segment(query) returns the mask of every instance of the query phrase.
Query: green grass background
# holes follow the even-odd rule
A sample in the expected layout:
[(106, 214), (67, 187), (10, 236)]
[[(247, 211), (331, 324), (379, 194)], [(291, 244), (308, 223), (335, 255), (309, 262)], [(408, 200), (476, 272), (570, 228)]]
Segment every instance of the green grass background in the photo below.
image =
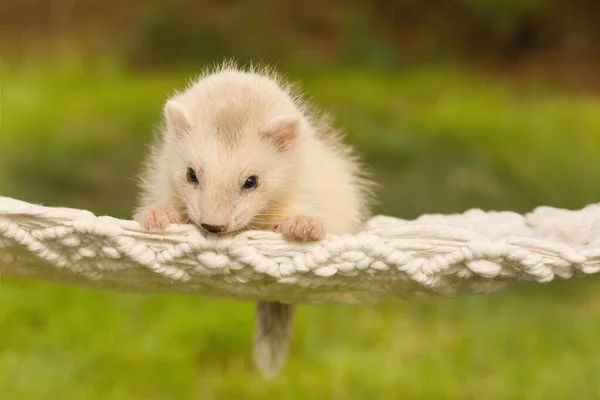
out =
[[(291, 358), (279, 378), (267, 383), (255, 373), (250, 358), (253, 304), (193, 296), (119, 294), (4, 277), (0, 286), (0, 399), (7, 399), (375, 399), (600, 399), (600, 284), (593, 278), (541, 285), (516, 285), (499, 294), (413, 302), (391, 301), (375, 306), (305, 306), (299, 309)], [(538, 205), (575, 208), (600, 200), (600, 100), (576, 97), (558, 89), (536, 84), (510, 86), (493, 79), (441, 67), (405, 70), (390, 75), (361, 70), (293, 71), (289, 73), (319, 105), (329, 110), (374, 171), (376, 180), (382, 184), (377, 212), (410, 219), (420, 214), (460, 212), (472, 207), (526, 212)], [(132, 74), (106, 62), (84, 63), (76, 59), (50, 65), (34, 63), (1, 67), (0, 194), (55, 206), (78, 207), (127, 219), (135, 203), (136, 188), (134, 180), (166, 96), (175, 88), (182, 88), (194, 71)]]

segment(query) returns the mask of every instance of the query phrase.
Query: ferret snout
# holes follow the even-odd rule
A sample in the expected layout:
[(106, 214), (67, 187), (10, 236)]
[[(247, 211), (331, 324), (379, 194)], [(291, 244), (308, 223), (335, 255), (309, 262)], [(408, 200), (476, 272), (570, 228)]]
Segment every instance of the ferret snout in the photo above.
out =
[(223, 225), (215, 225), (203, 223), (201, 223), (201, 227), (205, 230), (210, 233), (220, 233), (226, 231), (229, 225), (228, 223)]

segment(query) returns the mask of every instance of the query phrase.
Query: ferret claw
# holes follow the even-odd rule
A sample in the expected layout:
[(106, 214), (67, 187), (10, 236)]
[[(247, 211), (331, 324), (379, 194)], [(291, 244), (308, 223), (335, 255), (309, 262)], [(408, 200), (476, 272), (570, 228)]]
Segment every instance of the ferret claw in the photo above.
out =
[(150, 208), (140, 211), (134, 216), (134, 220), (140, 223), (145, 229), (153, 231), (163, 231), (170, 224), (180, 224), (181, 222), (180, 214), (172, 207), (168, 206), (160, 206), (158, 207)]
[(286, 239), (303, 242), (323, 240), (325, 234), (324, 229), (321, 223), (317, 220), (313, 218), (300, 216), (301, 217), (294, 217), (287, 220), (280, 224), (276, 224), (274, 227), (274, 231), (283, 235)]

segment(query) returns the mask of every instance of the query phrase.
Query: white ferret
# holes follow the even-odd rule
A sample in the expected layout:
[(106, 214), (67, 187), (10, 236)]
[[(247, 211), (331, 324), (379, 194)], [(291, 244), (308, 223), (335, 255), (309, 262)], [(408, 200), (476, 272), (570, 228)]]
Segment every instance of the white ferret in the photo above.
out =
[[(266, 68), (242, 70), (229, 62), (203, 74), (184, 91), (171, 97), (164, 106), (164, 126), (149, 155), (142, 179), (142, 195), (134, 219), (150, 230), (162, 230), (172, 223), (191, 223), (210, 233), (231, 234), (244, 230), (273, 230), (281, 233), (287, 240), (310, 241), (321, 240), (325, 236), (358, 232), (368, 216), (372, 198), (372, 186), (352, 149), (343, 143), (340, 136), (331, 126), (325, 117), (313, 111), (289, 84), (285, 84), (274, 72)], [(271, 376), (281, 368), (288, 353), (292, 327), (294, 306), (273, 300), (258, 302), (253, 353), (256, 366), (264, 376)]]

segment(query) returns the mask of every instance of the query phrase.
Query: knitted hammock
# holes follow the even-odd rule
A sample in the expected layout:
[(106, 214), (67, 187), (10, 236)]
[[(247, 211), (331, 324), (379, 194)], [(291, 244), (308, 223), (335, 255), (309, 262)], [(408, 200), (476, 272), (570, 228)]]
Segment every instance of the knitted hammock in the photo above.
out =
[(96, 215), (84, 210), (47, 207), (0, 196), (0, 273), (5, 276), (28, 277), (113, 291), (184, 293), (247, 300), (274, 300), (297, 303), (356, 303), (375, 302), (395, 297), (413, 298), (425, 294), (447, 295), (496, 292), (510, 282), (549, 282), (557, 277), (565, 279), (597, 273), (600, 269), (600, 202), (576, 211), (541, 206), (526, 215), (509, 212), (486, 212), (474, 209), (461, 214), (443, 215), (424, 215), (414, 220), (404, 220), (387, 216), (376, 216), (367, 222), (363, 231), (355, 235), (327, 236), (324, 241), (313, 243), (292, 243), (273, 232), (253, 231), (230, 236), (207, 235), (191, 225), (174, 225), (164, 234), (148, 233), (137, 222)]

